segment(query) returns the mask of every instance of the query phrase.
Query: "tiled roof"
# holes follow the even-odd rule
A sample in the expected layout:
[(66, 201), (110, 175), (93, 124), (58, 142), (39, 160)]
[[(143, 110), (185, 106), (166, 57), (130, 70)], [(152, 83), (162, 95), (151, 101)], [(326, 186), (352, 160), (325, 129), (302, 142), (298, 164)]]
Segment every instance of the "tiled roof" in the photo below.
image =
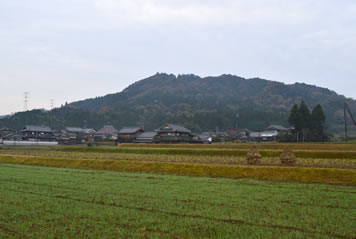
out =
[(154, 138), (157, 134), (157, 132), (145, 132), (140, 134), (135, 138)]
[(16, 132), (12, 132), (14, 133), (10, 133), (1, 137), (4, 139), (10, 139), (16, 137), (21, 138), (22, 136), (22, 135)]
[(66, 127), (66, 131), (73, 133), (85, 133), (87, 134), (91, 132), (96, 132), (92, 129), (85, 129), (77, 127)]
[(83, 132), (83, 129), (82, 128), (74, 127), (66, 127), (66, 131), (70, 132), (74, 132), (81, 133)]
[(270, 126), (266, 128), (269, 130), (275, 130), (284, 131), (288, 131), (288, 129), (282, 126), (278, 125), (270, 125)]
[(136, 133), (137, 132), (141, 130), (143, 130), (139, 127), (125, 127), (121, 129), (120, 129), (119, 133), (124, 134)]
[(184, 127), (179, 125), (173, 124), (167, 124), (163, 126), (156, 130), (156, 131), (161, 132), (178, 132), (191, 133), (191, 131)]
[(105, 126), (96, 132), (96, 134), (105, 134), (114, 135), (118, 133), (118, 130), (113, 127), (114, 126), (109, 125), (105, 125)]
[(27, 127), (26, 125), (22, 131), (27, 131), (42, 132), (52, 132), (52, 130), (47, 126), (42, 126), (28, 125)]

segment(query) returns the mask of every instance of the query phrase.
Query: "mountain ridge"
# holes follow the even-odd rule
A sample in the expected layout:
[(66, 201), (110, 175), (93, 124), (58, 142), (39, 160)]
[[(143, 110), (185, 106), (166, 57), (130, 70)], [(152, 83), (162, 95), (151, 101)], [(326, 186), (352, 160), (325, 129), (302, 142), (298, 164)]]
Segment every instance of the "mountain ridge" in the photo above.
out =
[[(303, 83), (286, 84), (281, 82), (265, 80), (257, 77), (248, 79), (228, 74), (217, 76), (202, 77), (192, 74), (177, 75), (162, 73), (157, 74), (136, 82), (130, 85), (120, 92), (74, 102), (60, 108), (50, 111), (40, 122), (55, 127), (61, 126), (57, 119), (62, 119), (67, 124), (77, 124), (72, 126), (82, 126), (84, 119), (88, 127), (99, 128), (103, 125), (109, 123), (118, 128), (133, 125), (144, 125), (147, 129), (152, 130), (167, 122), (181, 124), (197, 132), (220, 129), (224, 130), (238, 126), (258, 130), (271, 124), (280, 124), (288, 127), (287, 119), (292, 106), (304, 100), (310, 109), (318, 104), (322, 105), (327, 116), (327, 122), (330, 132), (341, 132), (343, 125), (339, 122), (343, 115), (343, 102), (347, 100), (352, 111), (356, 113), (356, 101), (341, 95), (329, 89)], [(74, 113), (80, 118), (74, 121), (65, 120), (64, 116), (72, 117)], [(93, 119), (79, 117), (79, 112), (85, 112), (86, 117), (93, 117)], [(4, 119), (0, 121), (0, 126), (5, 124)], [(11, 125), (11, 120), (6, 123)]]

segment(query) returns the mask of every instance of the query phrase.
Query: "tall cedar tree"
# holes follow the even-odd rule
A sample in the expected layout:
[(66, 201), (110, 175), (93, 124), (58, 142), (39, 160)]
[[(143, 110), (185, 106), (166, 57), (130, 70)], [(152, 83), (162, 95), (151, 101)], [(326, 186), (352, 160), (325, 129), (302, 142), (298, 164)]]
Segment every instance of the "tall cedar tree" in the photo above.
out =
[(325, 141), (326, 137), (324, 130), (325, 126), (325, 122), (326, 118), (323, 110), (320, 104), (317, 105), (317, 106), (313, 108), (311, 116), (311, 129), (312, 133), (313, 141)]
[[(327, 137), (324, 131), (326, 118), (322, 108), (320, 104), (314, 107), (311, 114), (306, 104), (302, 101), (299, 106), (295, 104), (292, 109), (288, 120), (289, 124), (294, 126), (296, 133), (303, 138), (304, 141), (310, 141), (319, 142), (327, 140)], [(301, 137), (296, 136), (299, 138)]]
[(297, 104), (295, 104), (292, 109), (288, 119), (289, 124), (293, 126), (294, 126), (296, 132), (300, 132), (301, 128), (300, 117), (301, 119), (299, 109)]
[(305, 101), (301, 101), (300, 105), (299, 106), (300, 119), (301, 129), (302, 130), (310, 128), (310, 112), (307, 106), (304, 102)]

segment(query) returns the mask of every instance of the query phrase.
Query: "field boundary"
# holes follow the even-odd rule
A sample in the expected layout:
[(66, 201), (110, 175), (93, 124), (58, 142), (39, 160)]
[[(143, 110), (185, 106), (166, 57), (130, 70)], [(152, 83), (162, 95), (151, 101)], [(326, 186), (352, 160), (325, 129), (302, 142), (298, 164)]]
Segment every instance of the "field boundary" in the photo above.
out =
[(286, 167), (270, 166), (238, 166), (198, 164), (153, 162), (113, 160), (70, 159), (43, 157), (17, 156), (0, 155), (0, 163), (6, 163), (66, 168), (85, 169), (93, 169), (117, 171), (151, 173), (157, 173), (178, 175), (193, 176), (231, 178), (247, 178), (268, 180), (287, 181), (310, 183), (320, 183), (350, 185), (356, 185), (356, 171), (349, 169), (313, 168)]
[(324, 143), (224, 143), (202, 144), (148, 144), (128, 143), (124, 143), (117, 146), (127, 148), (132, 147), (161, 148), (184, 148), (215, 149), (245, 149), (249, 150), (251, 147), (256, 146), (261, 149), (272, 150), (282, 150), (286, 147), (290, 148), (293, 150), (308, 150), (327, 151), (331, 150), (356, 151), (356, 144), (346, 144)]

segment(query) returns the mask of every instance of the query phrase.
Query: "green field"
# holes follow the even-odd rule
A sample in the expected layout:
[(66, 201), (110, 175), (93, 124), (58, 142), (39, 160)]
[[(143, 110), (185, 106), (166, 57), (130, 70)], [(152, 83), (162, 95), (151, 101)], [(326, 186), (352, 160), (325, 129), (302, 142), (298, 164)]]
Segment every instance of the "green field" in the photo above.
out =
[[(245, 155), (253, 144), (179, 145), (135, 145), (125, 144), (118, 147), (59, 146), (55, 147), (0, 147), (0, 238), (356, 238), (356, 146), (351, 144), (259, 144), (258, 148), (264, 157), (258, 166), (247, 165)], [(292, 148), (297, 158), (295, 167), (286, 167), (281, 164), (279, 156), (285, 146)]]
[(355, 237), (356, 197), (356, 188), (349, 186), (341, 186), (263, 181), (248, 179), (229, 179), (115, 172), (95, 170), (82, 170), (8, 164), (0, 164), (0, 238), (308, 238), (351, 238)]

